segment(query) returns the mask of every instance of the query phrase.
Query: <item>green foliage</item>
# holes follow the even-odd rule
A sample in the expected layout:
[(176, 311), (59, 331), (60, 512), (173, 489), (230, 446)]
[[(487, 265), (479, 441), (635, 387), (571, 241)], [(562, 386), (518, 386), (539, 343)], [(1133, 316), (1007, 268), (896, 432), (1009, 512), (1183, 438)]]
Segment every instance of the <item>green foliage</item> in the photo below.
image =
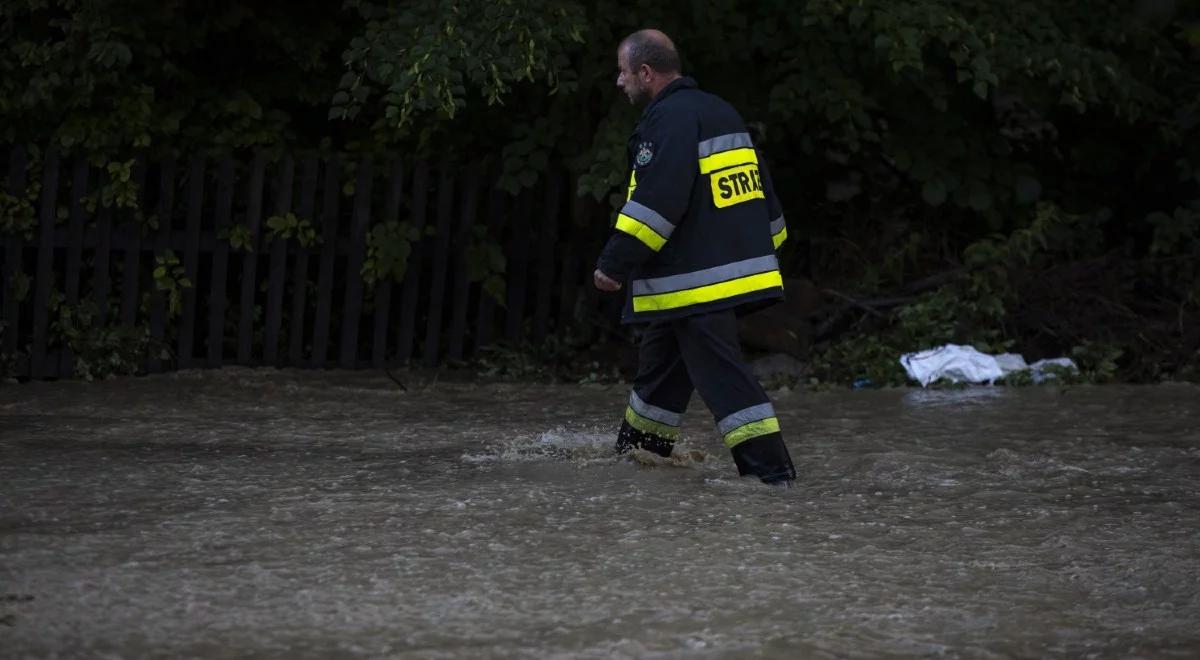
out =
[(614, 117), (603, 120), (596, 132), (589, 156), (578, 159), (586, 169), (580, 175), (577, 185), (577, 195), (589, 196), (598, 201), (606, 201), (608, 206), (614, 209), (619, 207), (625, 200), (625, 188), (628, 184), (627, 160), (625, 140), (636, 117), (633, 112), (622, 108), (623, 112), (617, 112)]
[(108, 175), (108, 184), (101, 189), (101, 203), (106, 207), (134, 209), (138, 208), (137, 196), (139, 191), (136, 182), (132, 180), (133, 159), (122, 162), (112, 162), (105, 164)]
[(581, 5), (570, 2), (545, 3), (533, 0), (472, 0), (448, 6), (435, 0), (423, 0), (402, 5), (355, 0), (349, 4), (357, 8), (365, 22), (364, 33), (352, 39), (343, 56), (348, 68), (333, 98), (329, 118), (357, 119), (371, 99), (379, 98), (373, 113), (377, 126), (404, 132), (418, 119), (453, 119), (466, 104), (470, 92), (476, 92), (488, 106), (501, 104), (517, 82), (537, 82), (544, 84), (549, 94), (574, 92), (575, 78), (564, 46), (583, 42), (584, 17)]
[(539, 380), (553, 382), (567, 382), (581, 384), (622, 382), (622, 377), (619, 368), (611, 359), (598, 360), (587, 354), (591, 344), (586, 338), (567, 332), (557, 336), (550, 336), (540, 343), (524, 342), (516, 345), (504, 343), (488, 346), (470, 364), (482, 377), (506, 380)]
[(408, 259), (412, 252), (413, 243), (420, 239), (420, 231), (407, 222), (388, 221), (373, 226), (367, 236), (367, 255), (362, 267), (361, 273), (365, 281), (371, 284), (390, 278), (397, 283), (403, 281), (408, 267)]
[(1145, 219), (1153, 228), (1153, 235), (1148, 254), (1155, 256), (1168, 256), (1180, 254), (1200, 255), (1200, 199), (1194, 201), (1187, 207), (1179, 207), (1169, 214), (1160, 211), (1149, 214)]
[(514, 140), (503, 147), (501, 155), (502, 170), (498, 184), (499, 188), (513, 194), (524, 188), (530, 188), (538, 181), (540, 172), (544, 172), (550, 164), (554, 149), (561, 137), (563, 126), (551, 122), (545, 118), (540, 118), (529, 124), (519, 124), (514, 127)]
[[(616, 43), (645, 24), (659, 26), (676, 39), (688, 74), (738, 108), (769, 158), (793, 236), (782, 252), (785, 271), (801, 267), (821, 284), (864, 293), (889, 292), (930, 274), (956, 269), (960, 276), (878, 320), (859, 323), (823, 348), (824, 377), (847, 382), (866, 375), (879, 383), (896, 381), (898, 353), (952, 340), (988, 350), (1018, 349), (1028, 341), (1063, 353), (1091, 341), (1122, 348), (1121, 369), (1150, 360), (1186, 366), (1195, 351), (1189, 330), (1200, 316), (1200, 66), (1200, 17), (1193, 3), (1059, 3), (928, 0), (682, 1), (534, 0), (307, 3), (140, 4), (89, 0), (21, 0), (0, 4), (0, 143), (30, 142), (88, 156), (108, 171), (107, 183), (89, 197), (89, 207), (124, 209), (151, 228), (158, 218), (141, 218), (131, 154), (192, 154), (321, 145), (323, 152), (399, 152), (412, 157), (444, 155), (460, 163), (500, 155), (500, 187), (512, 193), (537, 185), (546, 171), (565, 165), (577, 184), (580, 232), (605, 224), (625, 196), (625, 141), (638, 115), (614, 86)], [(365, 280), (403, 279), (417, 232), (403, 222), (370, 227)], [(0, 185), (0, 235), (34, 236), (41, 156), (35, 148), (22, 194)], [(473, 278), (502, 300), (504, 267), (494, 237), (478, 234), (468, 248)], [(308, 222), (287, 214), (267, 219), (268, 237), (312, 243), (317, 234)], [(160, 260), (154, 281), (177, 293), (183, 273)], [(254, 235), (240, 224), (227, 234), (233, 249), (251, 251)], [(349, 157), (341, 190), (354, 194), (356, 172)], [(1039, 300), (1059, 290), (1082, 290), (1074, 299)], [(1094, 377), (1108, 373), (1098, 357)]]
[(74, 372), (76, 376), (88, 381), (138, 373), (145, 358), (152, 348), (152, 341), (148, 327), (129, 327), (113, 321), (100, 325), (97, 305), (91, 299), (72, 306), (64, 303), (59, 293), (51, 305), (52, 319), (50, 330), (52, 343), (69, 349), (74, 358)]
[(167, 309), (171, 317), (177, 317), (182, 311), (182, 300), (183, 290), (193, 286), (192, 282), (186, 275), (186, 271), (172, 250), (167, 249), (162, 255), (156, 255), (153, 276), (156, 290), (167, 294), (168, 298)]
[[(0, 4), (0, 142), (48, 138), (63, 149), (97, 153), (159, 145), (239, 147), (276, 144), (293, 136), (293, 113), (306, 105), (317, 113), (335, 86), (340, 65), (335, 54), (344, 46), (351, 15), (335, 3), (317, 3), (301, 10), (290, 4), (224, 2), (199, 6), (174, 1), (154, 4), (92, 0), (15, 0)], [(246, 44), (253, 44), (253, 57), (247, 57)]]
[(988, 237), (966, 247), (962, 259), (968, 270), (953, 282), (898, 310), (898, 338), (903, 352), (920, 350), (947, 343), (966, 343), (983, 352), (997, 353), (1011, 350), (1014, 339), (1006, 333), (1006, 319), (1018, 297), (1015, 285), (1020, 280), (1020, 273), (1043, 269), (1053, 262), (1086, 245), (1087, 240), (1098, 240), (1098, 227), (1081, 216), (1066, 213), (1051, 204), (1040, 204), (1034, 214), (1030, 225), (1011, 234)]
[[(140, 192), (137, 182), (133, 179), (134, 159), (122, 161), (110, 161), (104, 158), (95, 158), (96, 164), (105, 170), (104, 183), (99, 188), (88, 194), (81, 197), (82, 204), (89, 214), (94, 214), (98, 208), (123, 209), (130, 211), (133, 218), (143, 225), (143, 229), (157, 228), (157, 217), (146, 218), (139, 207), (138, 198)], [(67, 211), (64, 207), (59, 214), (61, 221), (67, 217)]]
[[(24, 357), (24, 353), (19, 350), (13, 353), (8, 352), (0, 349), (0, 379), (5, 381), (13, 379), (17, 376), (17, 366), (19, 361)], [(4, 321), (0, 319), (0, 342), (2, 342), (6, 333), (15, 331)]]
[(21, 236), (28, 240), (32, 240), (36, 223), (36, 217), (33, 204), (37, 197), (31, 200), (26, 196), (16, 196), (0, 190), (0, 234)]
[[(307, 219), (301, 219), (290, 212), (282, 216), (278, 215), (272, 216), (265, 221), (268, 228), (268, 239), (272, 240), (277, 239), (285, 240), (295, 238), (300, 246), (307, 248), (317, 244), (318, 238), (312, 223)], [(248, 236), (245, 240), (248, 248)], [(239, 236), (239, 241), (244, 240)]]
[(26, 300), (31, 289), (32, 279), (29, 275), (21, 271), (14, 271), (10, 277), (10, 281), (6, 283), (8, 288), (7, 293), (11, 295), (16, 301), (22, 302)]
[(1110, 382), (1114, 380), (1118, 371), (1118, 360), (1124, 353), (1123, 349), (1110, 343), (1093, 341), (1086, 341), (1080, 345), (1072, 348), (1071, 356), (1080, 368), (1079, 376), (1084, 382), (1099, 383)]
[(41, 193), (41, 183), (36, 173), (40, 168), (40, 158), (35, 149), (33, 156), (27, 164), (25, 174), (28, 181), (23, 192), (12, 193), (7, 186), (0, 187), (0, 236), (10, 235), (21, 236), (28, 240), (32, 240), (37, 223), (35, 206)]
[(1022, 273), (1044, 269), (1052, 263), (1099, 239), (1097, 219), (1090, 224), (1081, 216), (1069, 214), (1050, 204), (1040, 204), (1034, 213), (1030, 225), (1011, 234), (991, 236), (971, 244), (964, 250), (962, 259), (968, 270), (954, 282), (898, 310), (898, 338), (904, 353), (948, 343), (967, 343), (984, 352), (997, 353), (1011, 350), (1014, 340), (1006, 330), (1006, 318), (1018, 299), (1016, 285)]
[[(813, 373), (820, 381), (847, 384), (864, 377), (879, 385), (902, 385), (907, 378), (898, 360), (901, 355), (949, 343), (968, 344), (985, 353), (1010, 352), (1019, 338), (1011, 331), (1010, 317), (1020, 301), (1019, 291), (1031, 278), (1100, 240), (1108, 216), (1070, 214), (1051, 204), (1041, 204), (1034, 210), (1029, 226), (1007, 235), (990, 236), (966, 247), (962, 259), (967, 269), (951, 282), (897, 309), (884, 324), (834, 341), (815, 358)], [(1071, 352), (1081, 366), (1080, 379), (1086, 382), (1104, 382), (1113, 378), (1121, 350), (1108, 343), (1086, 340)], [(1019, 376), (1008, 384), (1022, 384)]]
[(465, 249), (465, 258), (467, 269), (468, 280), (472, 282), (482, 282), (482, 290), (501, 306), (505, 306), (505, 298), (506, 284), (504, 278), (506, 267), (506, 258), (500, 245), (489, 238), (485, 228), (476, 225), (472, 234), (473, 240)]
[(899, 361), (900, 354), (895, 344), (876, 334), (864, 334), (845, 338), (830, 345), (813, 356), (811, 375), (817, 384), (838, 384), (847, 386), (860, 379), (869, 379), (872, 384), (877, 386), (902, 385), (906, 383), (906, 375)]
[(235, 224), (224, 232), (229, 241), (230, 245), (233, 250), (240, 250), (250, 253), (254, 251), (253, 244), (253, 233), (249, 226), (242, 224)]
[(1191, 354), (1179, 370), (1176, 375), (1179, 380), (1200, 383), (1200, 348)]
[(868, 0), (849, 3), (823, 0), (808, 3), (792, 17), (790, 46), (780, 60), (779, 82), (771, 87), (771, 110), (809, 134), (809, 153), (832, 150), (847, 167), (856, 170), (879, 157), (919, 189), (922, 201), (936, 208), (947, 202), (997, 221), (993, 212), (1035, 199), (1040, 177), (1032, 176), (1031, 149), (1041, 149), (1054, 125), (1047, 119), (1067, 108), (1073, 114), (1097, 111), (1114, 114), (1130, 122), (1147, 117), (1161, 127), (1171, 123), (1168, 99), (1140, 75), (1142, 49), (1171, 47), (1144, 25), (1127, 24), (1127, 33), (1117, 36), (1111, 27), (1123, 11), (1114, 4), (1079, 6), (1020, 3), (1016, 5), (942, 0), (902, 4)]
[[(1027, 387), (1037, 384), (1034, 380), (1032, 371), (1028, 370), (1022, 370), (1010, 373), (996, 380), (994, 384), (1010, 387)], [(1055, 379), (1059, 382), (1066, 382), (1059, 379), (1064, 375), (1072, 378), (1075, 373), (1068, 369), (1061, 369), (1056, 367)]]

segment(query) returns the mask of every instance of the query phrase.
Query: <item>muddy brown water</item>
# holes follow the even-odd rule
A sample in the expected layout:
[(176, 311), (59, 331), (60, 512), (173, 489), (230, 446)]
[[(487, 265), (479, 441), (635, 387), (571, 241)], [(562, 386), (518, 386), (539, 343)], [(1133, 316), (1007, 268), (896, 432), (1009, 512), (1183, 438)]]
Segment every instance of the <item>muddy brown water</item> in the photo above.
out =
[(420, 657), (654, 658), (943, 656), (948, 657), (1196, 657), (1200, 652), (1200, 388), (1184, 385), (771, 393), (800, 475), (796, 488), (780, 492), (738, 477), (702, 403), (693, 399), (681, 455), (673, 462), (615, 458), (609, 449), (628, 393), (624, 386), (415, 383), (404, 393), (381, 374), (224, 369), (86, 384), (63, 382), (0, 386), (0, 657)]

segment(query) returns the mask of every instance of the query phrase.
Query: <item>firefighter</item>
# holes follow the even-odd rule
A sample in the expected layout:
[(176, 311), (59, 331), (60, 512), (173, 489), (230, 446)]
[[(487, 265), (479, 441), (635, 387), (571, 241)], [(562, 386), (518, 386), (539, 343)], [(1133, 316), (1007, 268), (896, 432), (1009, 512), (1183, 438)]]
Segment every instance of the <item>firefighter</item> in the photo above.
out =
[(639, 348), (639, 366), (615, 448), (620, 454), (637, 447), (669, 457), (693, 389), (697, 390), (711, 412), (741, 475), (753, 475), (770, 485), (789, 486), (796, 476), (771, 402), (743, 359), (737, 337), (736, 313), (778, 301), (784, 291), (775, 251), (787, 236), (783, 216), (766, 170), (738, 113), (722, 99), (700, 90), (693, 79), (682, 76), (678, 53), (669, 38), (657, 30), (641, 30), (627, 37), (618, 48), (618, 86), (635, 105), (646, 106), (626, 147), (631, 167), (627, 200), (617, 216), (615, 230), (598, 258), (593, 282), (602, 291), (628, 290), (621, 321), (647, 324)]

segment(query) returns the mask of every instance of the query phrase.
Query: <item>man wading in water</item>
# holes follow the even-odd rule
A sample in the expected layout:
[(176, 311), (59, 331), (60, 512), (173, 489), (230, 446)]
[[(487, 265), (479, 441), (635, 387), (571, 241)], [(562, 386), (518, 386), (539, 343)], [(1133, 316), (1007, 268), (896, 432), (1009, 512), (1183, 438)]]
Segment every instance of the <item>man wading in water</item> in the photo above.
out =
[(755, 475), (768, 484), (788, 486), (796, 475), (770, 400), (743, 360), (737, 336), (736, 312), (780, 300), (784, 291), (775, 251), (787, 235), (780, 206), (741, 117), (728, 103), (699, 89), (693, 79), (682, 76), (678, 53), (668, 36), (656, 30), (641, 30), (627, 37), (618, 47), (618, 85), (634, 104), (646, 106), (626, 147), (631, 167), (627, 199), (618, 216), (615, 231), (598, 259), (593, 282), (602, 291), (616, 291), (628, 284), (623, 323), (647, 323), (639, 349), (639, 366), (616, 445), (618, 453), (637, 447), (669, 457), (693, 389), (697, 390), (712, 413), (741, 475)]

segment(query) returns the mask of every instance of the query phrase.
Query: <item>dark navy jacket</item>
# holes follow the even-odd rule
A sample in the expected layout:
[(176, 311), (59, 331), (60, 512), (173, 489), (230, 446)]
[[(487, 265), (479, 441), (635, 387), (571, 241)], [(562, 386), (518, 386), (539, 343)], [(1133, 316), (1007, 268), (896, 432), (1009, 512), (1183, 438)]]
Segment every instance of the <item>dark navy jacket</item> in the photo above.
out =
[(768, 176), (740, 116), (726, 101), (698, 89), (694, 79), (683, 77), (665, 87), (645, 109), (628, 144), (631, 172), (628, 199), (618, 214), (615, 231), (599, 257), (597, 267), (608, 276), (623, 282), (628, 293), (622, 320), (627, 323), (667, 319), (782, 298), (782, 282), (775, 251), (787, 235), (783, 215)]

